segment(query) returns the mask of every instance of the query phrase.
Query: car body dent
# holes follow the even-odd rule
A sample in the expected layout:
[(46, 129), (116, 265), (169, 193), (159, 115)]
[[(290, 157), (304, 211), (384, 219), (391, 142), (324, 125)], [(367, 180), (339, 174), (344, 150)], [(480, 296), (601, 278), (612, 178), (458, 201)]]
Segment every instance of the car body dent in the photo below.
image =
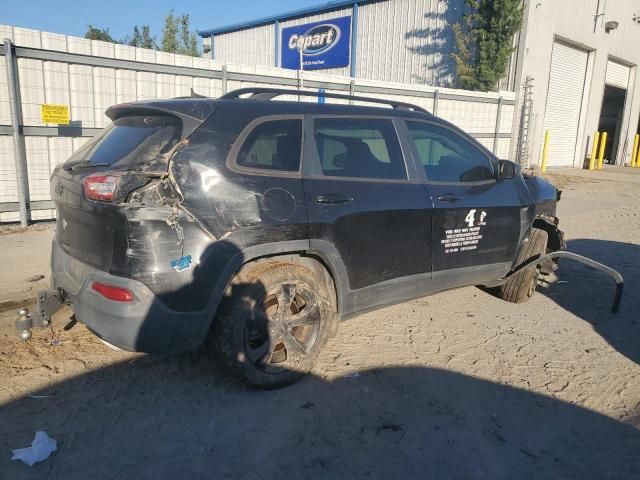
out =
[[(356, 265), (360, 268), (378, 260), (379, 253), (367, 248), (365, 234), (360, 252), (340, 248), (341, 244), (327, 228), (339, 217), (324, 207), (318, 207), (320, 223), (309, 218), (310, 182), (304, 174), (285, 175), (238, 171), (230, 166), (229, 155), (238, 145), (238, 136), (255, 119), (283, 110), (287, 116), (304, 116), (305, 150), (301, 173), (308, 165), (308, 119), (315, 114), (344, 116), (345, 107), (353, 115), (395, 118), (394, 122), (427, 118), (431, 122), (449, 123), (420, 113), (377, 108), (271, 102), (188, 100), (199, 104), (192, 109), (186, 100), (177, 102), (178, 114), (193, 127), (187, 137), (173, 153), (166, 174), (146, 180), (130, 197), (112, 205), (83, 201), (76, 186), (63, 184), (64, 208), (112, 219), (117, 224), (108, 238), (91, 237), (105, 244), (105, 258), (89, 261), (80, 255), (81, 260), (108, 274), (130, 279), (146, 286), (168, 311), (187, 314), (195, 323), (187, 330), (203, 341), (228, 287), (243, 265), (260, 259), (287, 256), (291, 259), (314, 259), (327, 270), (335, 287), (338, 313), (343, 320), (365, 311), (427, 295), (434, 292), (467, 284), (485, 284), (498, 280), (512, 270), (517, 251), (526, 239), (526, 234), (536, 222), (541, 222), (560, 239), (550, 246), (564, 247), (554, 211), (558, 195), (556, 188), (541, 179), (518, 174), (513, 178), (456, 186), (469, 200), (449, 209), (443, 209), (442, 225), (434, 217), (434, 198), (439, 186), (423, 178), (415, 178), (416, 161), (407, 150), (407, 139), (402, 128), (397, 129), (410, 177), (405, 181), (391, 183), (397, 194), (388, 196), (376, 211), (388, 210), (388, 218), (393, 218), (399, 205), (408, 212), (408, 234), (414, 229), (424, 241), (403, 249), (401, 243), (403, 232), (393, 232), (394, 243), (387, 246), (389, 263), (364, 282), (349, 271)], [(491, 255), (488, 245), (485, 265), (451, 262), (437, 270), (433, 264), (435, 229), (442, 229), (445, 221), (460, 220), (474, 205), (474, 200), (483, 197), (498, 209), (510, 209), (508, 227), (509, 244), (501, 254)], [(114, 118), (128, 111), (165, 112), (174, 106), (171, 102), (132, 104), (111, 109)], [(353, 226), (352, 220), (367, 213), (367, 204), (346, 207), (342, 216), (347, 227)], [(78, 252), (64, 242), (64, 232), (59, 221), (60, 248), (74, 257)], [(353, 181), (352, 186), (367, 198), (367, 181)], [(189, 256), (185, 269), (175, 269), (174, 264)], [(403, 186), (413, 191), (410, 198), (400, 199)], [(498, 160), (482, 146), (495, 169)], [(393, 255), (403, 255), (404, 261), (396, 265), (392, 260)], [(347, 185), (347, 180), (312, 180)], [(382, 181), (376, 195), (382, 199), (385, 185)], [(421, 206), (412, 212), (411, 205), (419, 200)], [(451, 127), (461, 135), (469, 137), (456, 127)], [(317, 195), (325, 185), (316, 186)]]

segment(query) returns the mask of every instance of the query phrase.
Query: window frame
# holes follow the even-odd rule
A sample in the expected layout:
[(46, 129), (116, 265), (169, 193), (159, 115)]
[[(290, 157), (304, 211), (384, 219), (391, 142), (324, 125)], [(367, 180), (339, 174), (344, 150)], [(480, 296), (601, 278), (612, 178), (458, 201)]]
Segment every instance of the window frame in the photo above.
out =
[[(295, 178), (300, 178), (302, 174), (304, 153), (305, 149), (305, 116), (300, 114), (285, 114), (281, 115), (267, 115), (256, 118), (247, 124), (238, 135), (233, 143), (226, 160), (226, 166), (233, 172), (247, 175), (272, 176)], [(291, 171), (272, 169), (248, 167), (237, 163), (238, 155), (248, 138), (258, 126), (264, 123), (285, 120), (300, 120), (300, 158), (297, 170)]]
[[(307, 161), (303, 163), (303, 177), (318, 180), (341, 181), (373, 182), (382, 183), (410, 183), (415, 181), (415, 174), (412, 162), (409, 162), (408, 150), (409, 146), (406, 141), (399, 128), (398, 117), (382, 115), (363, 115), (319, 114), (310, 114), (305, 116), (305, 140), (304, 150), (311, 155), (307, 155)], [(316, 119), (334, 119), (339, 120), (344, 119), (385, 120), (390, 122), (397, 139), (405, 174), (405, 178), (399, 179), (386, 179), (363, 177), (331, 176), (324, 175), (318, 150), (315, 139), (315, 130), (314, 128)]]
[[(497, 158), (491, 153), (481, 144), (464, 132), (460, 131), (447, 125), (434, 121), (415, 118), (402, 118), (402, 129), (407, 141), (409, 149), (417, 176), (422, 179), (422, 182), (427, 184), (442, 185), (472, 186), (492, 184), (497, 182)], [(493, 175), (492, 179), (469, 182), (455, 181), (439, 181), (429, 179), (423, 167), (422, 162), (410, 129), (408, 123), (419, 123), (448, 130), (469, 145), (477, 150), (487, 159)]]

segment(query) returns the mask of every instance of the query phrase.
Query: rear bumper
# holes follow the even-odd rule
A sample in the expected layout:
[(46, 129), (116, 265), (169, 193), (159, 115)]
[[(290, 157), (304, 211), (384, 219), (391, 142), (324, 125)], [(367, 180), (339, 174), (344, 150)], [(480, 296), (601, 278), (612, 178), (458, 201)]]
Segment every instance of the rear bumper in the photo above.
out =
[[(55, 239), (52, 246), (52, 255), (51, 266), (53, 287), (63, 291), (64, 298), (70, 302), (78, 321), (84, 324), (97, 335), (109, 343), (126, 350), (153, 353), (164, 353), (194, 350), (204, 341), (210, 320), (205, 312), (177, 312), (170, 309), (145, 285), (135, 280), (114, 276), (83, 263), (64, 252)], [(109, 300), (91, 289), (91, 284), (95, 281), (106, 284), (125, 288), (131, 291), (135, 297), (134, 301), (126, 303)]]

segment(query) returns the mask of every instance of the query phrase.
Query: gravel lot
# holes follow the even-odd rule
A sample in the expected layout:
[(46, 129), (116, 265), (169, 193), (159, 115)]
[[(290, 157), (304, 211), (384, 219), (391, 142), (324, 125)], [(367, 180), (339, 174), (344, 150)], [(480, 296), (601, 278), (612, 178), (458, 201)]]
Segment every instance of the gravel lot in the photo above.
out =
[[(609, 314), (614, 284), (605, 276), (576, 263), (564, 262), (557, 275), (546, 279), (533, 300), (523, 305), (507, 304), (474, 287), (451, 291), (367, 314), (342, 324), (312, 376), (287, 389), (268, 392), (250, 390), (227, 381), (202, 352), (172, 358), (111, 351), (81, 326), (62, 331), (70, 312), (60, 312), (51, 331), (36, 331), (29, 343), (19, 343), (12, 329), (13, 311), (0, 313), (0, 479), (171, 478), (295, 479), (300, 478), (617, 478), (640, 478), (640, 170), (610, 168), (601, 172), (567, 171), (549, 176), (564, 192), (559, 212), (570, 250), (594, 258), (619, 270), (625, 277), (625, 294), (619, 315)], [(25, 280), (46, 264), (51, 227), (0, 235), (3, 263), (0, 299), (29, 293)], [(36, 430), (43, 430), (58, 441), (58, 451), (48, 460), (31, 468), (10, 459), (10, 449), (29, 445)], [(25, 246), (19, 249), (23, 263), (7, 256), (24, 236), (35, 235), (30, 251), (37, 259), (25, 261)]]

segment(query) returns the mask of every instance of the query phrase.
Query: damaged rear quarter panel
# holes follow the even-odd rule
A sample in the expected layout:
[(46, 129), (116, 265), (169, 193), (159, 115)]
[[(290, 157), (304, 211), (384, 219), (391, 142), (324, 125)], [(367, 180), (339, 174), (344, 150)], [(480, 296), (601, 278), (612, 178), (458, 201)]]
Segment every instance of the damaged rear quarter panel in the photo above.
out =
[(183, 207), (192, 213), (216, 239), (224, 238), (243, 248), (267, 241), (292, 240), (307, 238), (307, 217), (300, 177), (280, 176), (274, 171), (273, 175), (265, 175), (235, 172), (227, 167), (227, 159), (234, 142), (244, 127), (263, 112), (247, 108), (239, 108), (236, 103), (229, 113), (222, 104), (216, 111), (191, 138), (189, 144), (180, 150), (171, 162), (171, 173), (184, 199)]
[[(179, 207), (180, 197), (168, 187), (169, 181), (165, 179), (155, 181), (135, 193), (130, 202), (120, 206), (127, 220), (128, 240), (125, 269), (130, 277), (145, 284), (162, 299), (179, 291), (192, 282), (193, 268), (187, 268), (179, 271), (172, 267), (172, 262), (185, 257), (187, 252), (202, 252), (210, 241), (210, 237)], [(172, 301), (174, 308), (179, 306)]]
[[(170, 175), (181, 198), (177, 205), (180, 211), (178, 222), (184, 230), (184, 251), (180, 251), (172, 242), (176, 240), (176, 233), (159, 224), (158, 235), (172, 239), (162, 248), (170, 248), (170, 256), (191, 255), (193, 259), (192, 280), (172, 291), (172, 281), (167, 278), (162, 298), (172, 308), (204, 309), (217, 281), (222, 277), (225, 267), (246, 248), (267, 243), (308, 239), (308, 222), (301, 178), (297, 176), (264, 175), (235, 172), (227, 167), (227, 158), (235, 140), (246, 125), (262, 113), (239, 108), (235, 103), (232, 114), (225, 111), (224, 105), (217, 107), (215, 113), (189, 138), (189, 142), (180, 148), (170, 162)], [(167, 211), (158, 211), (158, 221), (166, 217)], [(168, 265), (171, 259), (164, 255), (160, 262)], [(144, 245), (134, 249), (144, 252)], [(168, 241), (158, 237), (158, 242)], [(175, 276), (185, 272), (174, 272)]]

